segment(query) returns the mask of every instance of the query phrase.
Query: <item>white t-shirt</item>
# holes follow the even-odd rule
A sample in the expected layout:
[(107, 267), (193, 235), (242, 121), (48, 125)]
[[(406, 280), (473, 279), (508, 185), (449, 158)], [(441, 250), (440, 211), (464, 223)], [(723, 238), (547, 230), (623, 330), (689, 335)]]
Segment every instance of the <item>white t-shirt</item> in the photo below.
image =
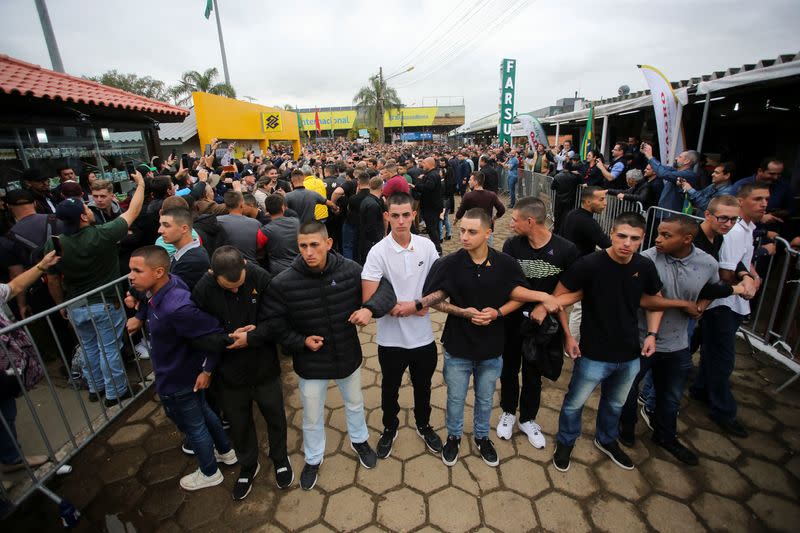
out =
[(6, 320), (10, 321), (14, 321), (13, 315), (7, 303), (11, 297), (11, 289), (9, 285), (4, 283), (0, 283), (0, 313)]
[[(421, 298), (423, 286), (428, 273), (433, 264), (439, 257), (434, 244), (428, 239), (412, 234), (408, 249), (401, 247), (390, 234), (374, 245), (369, 252), (362, 271), (362, 280), (379, 281), (385, 277), (392, 284), (398, 301), (411, 301)], [(377, 343), (381, 346), (411, 349), (427, 345), (434, 341), (430, 317), (428, 313), (424, 316), (394, 317), (387, 315), (377, 320)]]
[[(753, 241), (753, 232), (756, 227), (752, 222), (746, 223), (743, 219), (739, 219), (729, 233), (725, 235), (719, 255), (719, 268), (727, 270), (735, 271), (739, 261), (749, 268), (752, 262), (754, 250)], [(709, 309), (721, 306), (729, 307), (733, 311), (741, 315), (748, 315), (750, 311), (749, 301), (737, 295), (732, 295), (725, 298), (715, 300), (709, 305)]]

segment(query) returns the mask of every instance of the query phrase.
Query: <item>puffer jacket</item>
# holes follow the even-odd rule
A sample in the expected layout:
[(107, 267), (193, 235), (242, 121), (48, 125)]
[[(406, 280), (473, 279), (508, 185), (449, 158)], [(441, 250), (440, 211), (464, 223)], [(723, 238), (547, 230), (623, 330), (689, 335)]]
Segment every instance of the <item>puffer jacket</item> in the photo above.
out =
[[(280, 343), (293, 354), (294, 371), (303, 379), (338, 379), (348, 377), (362, 364), (362, 354), (356, 326), (348, 322), (350, 314), (362, 307), (361, 276), (361, 266), (334, 252), (329, 251), (326, 266), (322, 272), (314, 272), (306, 264), (301, 255), (297, 256), (291, 266), (272, 279), (268, 288), (267, 309), (267, 328), (276, 334)], [(373, 297), (362, 305), (372, 311), (374, 317), (378, 318), (389, 312), (396, 303), (396, 296), (390, 283), (384, 279)], [(323, 337), (323, 346), (316, 353), (305, 346), (305, 337), (315, 335)]]

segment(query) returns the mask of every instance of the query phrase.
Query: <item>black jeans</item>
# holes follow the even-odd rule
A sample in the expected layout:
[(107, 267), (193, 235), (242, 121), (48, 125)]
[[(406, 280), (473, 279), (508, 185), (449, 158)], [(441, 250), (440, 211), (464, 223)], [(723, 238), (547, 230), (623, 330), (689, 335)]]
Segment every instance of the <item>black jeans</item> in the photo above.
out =
[(621, 432), (633, 434), (637, 420), (637, 402), (639, 383), (646, 373), (651, 370), (655, 394), (655, 413), (652, 421), (654, 438), (659, 442), (668, 444), (674, 441), (677, 435), (676, 424), (681, 399), (692, 364), (691, 354), (687, 348), (673, 352), (656, 352), (650, 357), (640, 357), (640, 370), (632, 385), (620, 417), (620, 428)]
[(440, 212), (422, 211), (422, 217), (426, 226), (426, 230), (430, 239), (435, 245), (437, 252), (441, 254), (442, 250), (441, 243), (440, 244), (441, 237), (439, 227), (440, 217), (439, 219)]
[(258, 450), (258, 440), (253, 415), (253, 402), (255, 402), (266, 422), (270, 457), (275, 464), (287, 459), (287, 425), (281, 386), (280, 377), (275, 377), (257, 385), (239, 385), (235, 386), (225, 383), (221, 383), (223, 390), (222, 398), (224, 413), (231, 426), (230, 432), (239, 462), (243, 470), (254, 468), (257, 462)]
[(431, 410), (430, 402), (431, 388), (431, 382), (437, 363), (437, 355), (435, 342), (427, 345), (411, 349), (378, 346), (378, 354), (382, 377), (382, 387), (381, 396), (383, 416), (383, 424), (386, 429), (396, 430), (399, 424), (398, 415), (400, 407), (398, 401), (400, 387), (405, 369), (409, 369), (414, 395), (414, 414), (417, 427), (429, 426)]
[[(539, 410), (542, 385), (541, 376), (536, 368), (526, 363), (522, 357), (521, 350), (522, 341), (519, 332), (522, 316), (519, 312), (506, 317), (505, 329), (506, 333), (503, 354), (503, 366), (500, 380), (501, 386), (501, 397), (500, 404), (503, 412), (516, 414), (518, 404), (520, 413), (519, 423), (535, 420)], [(522, 370), (522, 382), (521, 395), (519, 380), (520, 366)]]

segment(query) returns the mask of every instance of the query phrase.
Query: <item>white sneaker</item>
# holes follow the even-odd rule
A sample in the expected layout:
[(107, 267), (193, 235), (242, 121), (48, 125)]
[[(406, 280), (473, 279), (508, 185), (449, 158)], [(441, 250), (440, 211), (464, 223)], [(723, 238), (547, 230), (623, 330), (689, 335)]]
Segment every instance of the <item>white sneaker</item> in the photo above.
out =
[(211, 476), (204, 475), (200, 469), (199, 469), (194, 472), (181, 478), (180, 483), (181, 488), (190, 491), (200, 490), (201, 489), (218, 485), (222, 483), (225, 478), (219, 469)]
[(513, 432), (513, 427), (516, 421), (516, 417), (514, 414), (503, 412), (499, 420), (496, 430), (497, 437), (500, 439), (510, 440)]
[(150, 359), (149, 350), (143, 339), (138, 344), (134, 346), (134, 350), (136, 354), (139, 359), (144, 360)]
[(222, 463), (229, 466), (237, 463), (238, 459), (235, 452), (232, 447), (231, 450), (225, 454), (221, 454), (214, 450), (215, 458), (218, 463)]
[(527, 421), (523, 423), (519, 423), (520, 430), (526, 434), (531, 445), (538, 449), (544, 448), (546, 444), (545, 438), (541, 431), (541, 427), (534, 421)]

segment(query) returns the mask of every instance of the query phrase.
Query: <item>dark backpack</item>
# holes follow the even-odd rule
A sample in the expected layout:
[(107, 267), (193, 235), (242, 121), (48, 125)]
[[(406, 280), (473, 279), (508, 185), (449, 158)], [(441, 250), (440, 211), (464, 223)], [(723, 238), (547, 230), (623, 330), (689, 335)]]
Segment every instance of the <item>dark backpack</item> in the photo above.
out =
[(18, 234), (12, 229), (9, 233), (9, 237), (15, 242), (21, 245), (21, 249), (25, 251), (25, 256), (21, 258), (26, 261), (25, 265), (28, 266), (36, 264), (44, 257), (44, 248), (46, 244), (50, 239), (52, 235), (58, 235), (57, 225), (58, 221), (54, 214), (49, 214), (45, 225), (46, 233), (41, 244), (34, 242)]
[(217, 248), (227, 243), (227, 234), (224, 228), (218, 223), (216, 215), (210, 214), (204, 214), (195, 219), (193, 227), (200, 237), (203, 246), (211, 257)]

